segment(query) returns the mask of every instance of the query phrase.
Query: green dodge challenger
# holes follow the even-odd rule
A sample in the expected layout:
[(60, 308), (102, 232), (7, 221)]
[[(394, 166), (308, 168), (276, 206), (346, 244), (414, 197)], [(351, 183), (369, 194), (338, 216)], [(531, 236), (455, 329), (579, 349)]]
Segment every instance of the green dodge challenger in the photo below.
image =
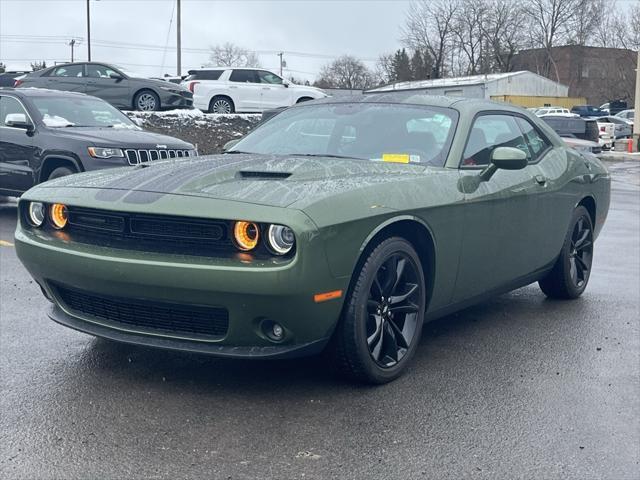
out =
[(546, 296), (570, 299), (581, 295), (589, 281), (595, 241), (605, 221), (610, 202), (610, 177), (598, 158), (569, 149), (547, 125), (520, 108), (485, 101), (439, 97), (405, 92), (309, 102), (287, 109), (263, 124), (222, 155), (147, 163), (135, 167), (79, 174), (40, 184), (21, 196), (15, 246), (19, 257), (53, 305), (48, 315), (56, 322), (93, 335), (129, 343), (242, 358), (287, 358), (329, 351), (339, 368), (356, 380), (381, 384), (401, 375), (418, 346), (424, 321), (443, 316), (481, 300), (537, 281)]

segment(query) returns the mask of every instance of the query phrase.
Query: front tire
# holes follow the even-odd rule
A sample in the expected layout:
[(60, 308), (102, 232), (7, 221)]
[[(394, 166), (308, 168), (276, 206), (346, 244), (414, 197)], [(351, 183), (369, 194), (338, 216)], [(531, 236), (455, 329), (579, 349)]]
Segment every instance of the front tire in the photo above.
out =
[(76, 173), (75, 171), (67, 167), (58, 167), (53, 170), (49, 175), (47, 179), (47, 180), (51, 180)]
[(156, 111), (160, 109), (160, 100), (158, 96), (153, 92), (149, 90), (144, 90), (137, 93), (134, 99), (134, 106), (136, 110), (141, 111)]
[(579, 206), (575, 210), (560, 254), (552, 270), (546, 277), (539, 281), (539, 286), (548, 297), (562, 299), (574, 299), (580, 296), (586, 288), (590, 275), (593, 257), (593, 224), (589, 213), (584, 206)]
[(403, 238), (393, 236), (383, 241), (373, 249), (355, 275), (354, 284), (346, 302), (342, 318), (335, 333), (335, 355), (340, 372), (353, 379), (364, 383), (381, 384), (394, 380), (403, 373), (415, 352), (419, 342), (424, 318), (426, 296), (424, 275), (419, 257), (411, 244)]

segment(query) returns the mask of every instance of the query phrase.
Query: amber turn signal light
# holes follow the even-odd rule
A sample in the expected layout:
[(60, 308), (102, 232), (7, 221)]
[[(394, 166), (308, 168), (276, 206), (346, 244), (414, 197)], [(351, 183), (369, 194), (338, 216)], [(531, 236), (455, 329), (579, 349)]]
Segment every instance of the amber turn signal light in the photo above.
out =
[(315, 294), (314, 297), (314, 301), (315, 303), (319, 303), (334, 299), (339, 298), (342, 296), (342, 290), (334, 290), (336, 291), (332, 291), (323, 293)]
[(68, 214), (66, 205), (56, 203), (56, 204), (51, 205), (50, 212), (50, 218), (53, 225), (56, 229), (61, 229), (65, 227), (68, 221)]
[(234, 227), (234, 238), (237, 246), (240, 250), (247, 251), (254, 249), (257, 246), (259, 238), (259, 228), (255, 223), (244, 221), (236, 221)]

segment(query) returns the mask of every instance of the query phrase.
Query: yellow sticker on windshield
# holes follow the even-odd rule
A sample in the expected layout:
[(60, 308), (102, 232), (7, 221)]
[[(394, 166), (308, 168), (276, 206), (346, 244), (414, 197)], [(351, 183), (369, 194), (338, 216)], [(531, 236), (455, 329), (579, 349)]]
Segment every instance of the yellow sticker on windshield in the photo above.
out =
[(382, 157), (383, 162), (402, 163), (409, 163), (411, 157), (407, 154), (396, 154), (384, 153)]

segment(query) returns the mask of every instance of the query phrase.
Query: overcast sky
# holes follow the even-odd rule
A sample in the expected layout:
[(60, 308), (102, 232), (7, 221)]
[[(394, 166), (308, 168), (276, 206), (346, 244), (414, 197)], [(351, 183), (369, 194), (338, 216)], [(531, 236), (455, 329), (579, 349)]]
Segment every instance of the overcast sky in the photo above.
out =
[[(379, 53), (395, 51), (399, 46), (400, 29), (410, 0), (182, 0), (182, 20), (183, 72), (208, 62), (208, 46), (226, 42), (231, 42), (259, 52), (262, 66), (277, 71), (279, 63), (275, 51), (284, 51), (287, 67), (284, 75), (313, 80), (323, 64), (342, 54), (350, 54), (365, 60), (372, 68)], [(92, 59), (117, 64), (146, 76), (159, 76), (165, 73), (176, 74), (176, 0), (90, 0)], [(0, 59), (10, 69), (26, 68), (33, 60), (45, 60), (49, 63), (69, 61), (71, 48), (67, 44), (74, 36), (77, 40), (75, 60), (86, 60), (86, 0), (0, 0)]]

